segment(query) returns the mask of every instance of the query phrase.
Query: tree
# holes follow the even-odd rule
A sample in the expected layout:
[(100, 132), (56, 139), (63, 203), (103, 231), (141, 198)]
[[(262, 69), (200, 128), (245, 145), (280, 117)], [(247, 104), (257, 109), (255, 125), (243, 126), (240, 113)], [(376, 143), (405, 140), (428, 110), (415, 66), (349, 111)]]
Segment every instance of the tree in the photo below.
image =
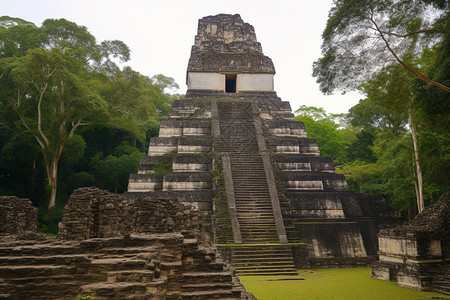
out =
[(345, 165), (339, 166), (336, 171), (340, 174), (344, 174), (347, 180), (356, 182), (358, 185), (360, 194), (368, 191), (363, 191), (363, 187), (365, 182), (380, 171), (375, 163), (368, 163), (361, 161), (357, 159), (353, 162)]
[(49, 207), (55, 206), (56, 196), (58, 161), (66, 144), (73, 136), (78, 127), (89, 124), (84, 122), (92, 117), (103, 116), (106, 110), (104, 101), (96, 95), (92, 93), (88, 86), (80, 80), (82, 71), (79, 63), (75, 60), (56, 49), (46, 50), (38, 48), (31, 50), (23, 57), (9, 62), (10, 76), (16, 87), (15, 90), (17, 94), (8, 98), (19, 116), (23, 124), (33, 135), (43, 151), (47, 176), (51, 191)]
[(398, 66), (391, 66), (385, 68), (367, 83), (362, 86), (369, 99), (370, 98), (384, 108), (401, 114), (406, 113), (414, 149), (414, 156), (416, 171), (416, 178), (413, 183), (416, 186), (417, 206), (419, 214), (425, 209), (425, 205), (423, 193), (423, 182), (421, 165), (419, 156), (418, 135), (413, 117), (414, 104), (416, 97), (416, 92), (414, 88), (414, 78), (402, 68)]
[(129, 175), (137, 172), (138, 165), (140, 160), (146, 154), (139, 151), (125, 142), (123, 142), (113, 150), (113, 155), (108, 155), (103, 159), (103, 153), (99, 152), (91, 159), (90, 165), (100, 187), (117, 193), (125, 192), (127, 188)]
[(338, 121), (344, 116), (342, 115), (330, 114), (329, 116), (323, 108), (309, 107), (303, 105), (295, 111), (296, 115), (295, 120), (304, 122), (308, 137), (316, 139), (321, 155), (326, 156), (331, 156), (337, 165), (346, 162), (346, 150), (350, 142), (354, 140), (354, 136), (355, 132), (346, 127), (342, 128)]
[(414, 64), (415, 60), (420, 57), (423, 50), (441, 41), (448, 29), (445, 25), (448, 20), (448, 1), (398, 0), (334, 0), (334, 5), (330, 11), (328, 21), (323, 34), (322, 57), (313, 64), (313, 76), (317, 77), (317, 81), (323, 93), (330, 94), (335, 90), (342, 90), (353, 89), (370, 78), (386, 66), (397, 64), (414, 76), (447, 92), (450, 91), (449, 87), (432, 79), (418, 69), (419, 65)]
[(382, 193), (385, 196), (390, 199), (391, 204), (398, 212), (407, 211), (411, 220), (417, 212), (417, 190), (414, 160), (414, 151), (410, 134), (406, 134), (400, 137), (393, 137), (389, 132), (385, 132), (377, 139), (373, 149), (378, 159), (376, 164), (381, 172), (379, 176), (384, 187)]
[[(99, 65), (103, 59), (107, 59), (111, 55), (118, 55), (118, 51), (111, 53), (104, 50), (105, 48), (96, 44), (95, 39), (85, 28), (63, 19), (57, 20), (45, 20), (39, 31), (31, 24), (17, 26), (29, 26), (34, 29), (22, 31), (38, 33), (40, 43), (34, 43), (33, 48), (26, 51), (9, 51), (15, 56), (2, 59), (1, 63), (2, 85), (9, 91), (6, 96), (10, 103), (14, 108), (24, 126), (35, 138), (43, 152), (45, 166), (50, 192), (48, 208), (53, 207), (56, 201), (58, 170), (58, 163), (65, 145), (69, 142), (79, 127), (90, 124), (96, 120), (108, 118), (108, 108), (105, 101), (99, 96), (92, 84), (90, 72), (95, 64)], [(11, 38), (10, 31), (18, 31), (14, 25), (8, 28), (2, 28), (2, 35)], [(124, 59), (126, 59), (127, 49), (123, 48)], [(20, 43), (24, 37), (18, 36)]]

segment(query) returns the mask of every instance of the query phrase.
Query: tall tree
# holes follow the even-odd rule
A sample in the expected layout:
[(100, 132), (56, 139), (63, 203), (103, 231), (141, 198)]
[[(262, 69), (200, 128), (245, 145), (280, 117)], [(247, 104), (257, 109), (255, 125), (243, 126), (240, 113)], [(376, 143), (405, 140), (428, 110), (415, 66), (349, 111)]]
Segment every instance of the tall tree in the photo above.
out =
[(407, 115), (408, 124), (411, 134), (414, 150), (414, 163), (416, 170), (414, 184), (416, 187), (417, 206), (419, 214), (425, 209), (425, 205), (423, 193), (423, 185), (422, 172), (419, 154), (418, 135), (415, 122), (413, 122), (413, 113), (415, 101), (417, 94), (414, 88), (414, 78), (402, 68), (398, 66), (391, 66), (384, 69), (373, 78), (363, 85), (363, 89), (369, 98), (385, 109), (394, 112)]
[[(114, 52), (107, 52), (107, 47), (97, 44), (94, 37), (89, 33), (85, 27), (77, 25), (64, 19), (56, 20), (49, 19), (44, 22), (42, 27), (37, 29), (33, 24), (21, 24), (17, 26), (30, 26), (30, 29), (20, 31), (39, 35), (38, 41), (25, 51), (21, 51), (23, 47), (19, 47), (14, 51), (2, 51), (5, 56), (9, 53), (15, 56), (5, 57), (0, 61), (1, 71), (1, 85), (8, 90), (6, 97), (14, 108), (24, 126), (35, 138), (43, 152), (50, 193), (48, 207), (54, 207), (56, 200), (58, 163), (65, 145), (74, 135), (78, 128), (100, 119), (108, 119), (108, 105), (98, 94), (92, 83), (92, 71), (112, 55), (124, 54), (120, 58), (127, 59), (129, 52), (128, 48), (119, 43), (120, 49), (114, 48)], [(1, 32), (7, 43), (2, 45), (11, 44), (11, 31), (17, 31), (16, 25), (2, 28)], [(19, 34), (17, 45), (23, 45), (23, 36)]]
[[(344, 91), (355, 88), (378, 72), (384, 67), (389, 65), (398, 64), (414, 76), (445, 91), (450, 92), (449, 87), (432, 79), (419, 70), (419, 66), (411, 63), (421, 55), (423, 49), (441, 41), (448, 28), (445, 27), (445, 23), (448, 18), (449, 1), (399, 0), (334, 0), (334, 5), (330, 11), (327, 24), (323, 33), (322, 56), (313, 66), (313, 76), (317, 77), (322, 92), (329, 94), (336, 90)], [(412, 56), (409, 60), (405, 60), (405, 54)]]

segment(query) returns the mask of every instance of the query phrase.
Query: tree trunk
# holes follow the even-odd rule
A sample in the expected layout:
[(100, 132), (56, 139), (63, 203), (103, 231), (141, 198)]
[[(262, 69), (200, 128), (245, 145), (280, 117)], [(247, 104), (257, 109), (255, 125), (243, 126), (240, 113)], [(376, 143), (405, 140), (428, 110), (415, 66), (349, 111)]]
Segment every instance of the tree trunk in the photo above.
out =
[(47, 172), (48, 183), (49, 183), (51, 190), (48, 207), (49, 209), (55, 206), (56, 202), (57, 182), (58, 164), (59, 158), (60, 156), (56, 157), (52, 157), (48, 165), (46, 166)]
[(413, 123), (412, 120), (411, 108), (409, 108), (408, 111), (408, 121), (409, 125), (412, 135), (414, 150), (415, 163), (416, 167), (417, 181), (417, 193), (418, 191), (417, 200), (417, 207), (419, 215), (425, 208), (423, 193), (423, 184), (422, 175), (419, 158), (419, 153), (417, 139), (417, 134)]

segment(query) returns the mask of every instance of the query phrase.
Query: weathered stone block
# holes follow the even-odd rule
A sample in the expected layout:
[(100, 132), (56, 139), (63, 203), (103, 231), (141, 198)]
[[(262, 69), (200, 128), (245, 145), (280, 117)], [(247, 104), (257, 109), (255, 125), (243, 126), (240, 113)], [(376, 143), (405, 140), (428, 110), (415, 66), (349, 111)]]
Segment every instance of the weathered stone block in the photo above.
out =
[(29, 199), (24, 199), (13, 196), (0, 196), (0, 234), (13, 234), (20, 235), (29, 232), (36, 232), (37, 222), (37, 208), (34, 207)]

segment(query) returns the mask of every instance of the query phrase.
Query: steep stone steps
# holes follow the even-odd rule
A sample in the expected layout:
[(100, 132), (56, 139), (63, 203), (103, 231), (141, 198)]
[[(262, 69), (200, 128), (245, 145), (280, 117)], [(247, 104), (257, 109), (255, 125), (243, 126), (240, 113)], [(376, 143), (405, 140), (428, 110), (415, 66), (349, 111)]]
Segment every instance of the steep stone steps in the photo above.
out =
[(3, 247), (5, 246), (0, 247), (0, 257), (5, 256), (36, 256), (36, 253), (39, 253), (40, 256), (47, 256), (70, 255), (80, 254), (83, 252), (80, 248), (78, 244), (74, 243), (76, 244), (70, 245), (26, 245), (14, 247)]
[(225, 297), (233, 299), (239, 299), (241, 296), (241, 291), (239, 290), (213, 290), (211, 291), (205, 291), (187, 292), (183, 292), (181, 295), (182, 299), (192, 299), (201, 300), (206, 299), (204, 300), (213, 299), (224, 299), (224, 296)]
[(210, 299), (237, 298), (241, 298), (241, 292), (233, 287), (231, 281), (232, 273), (223, 271), (221, 272), (187, 272), (183, 273), (183, 281), (181, 297), (183, 299)]
[(188, 283), (182, 285), (182, 290), (183, 292), (187, 292), (204, 291), (214, 289), (225, 290), (229, 290), (233, 289), (233, 284), (229, 282), (217, 282), (215, 283), (198, 283), (194, 284)]
[(16, 284), (8, 286), (8, 293), (14, 297), (9, 296), (3, 299), (40, 299), (44, 300), (53, 299), (70, 299), (69, 295), (76, 295), (79, 289), (80, 285), (85, 284), (85, 282), (80, 282), (76, 280), (69, 281), (61, 281), (36, 283), (34, 282), (29, 282), (25, 284)]
[(8, 266), (0, 266), (0, 277), (9, 279), (14, 278), (22, 278), (39, 277), (54, 276), (75, 274), (77, 272), (76, 267), (71, 266), (59, 265), (10, 265)]
[(436, 291), (437, 291), (444, 294), (450, 295), (450, 264), (448, 264), (443, 266), (436, 272), (437, 274), (434, 279), (432, 288)]
[(17, 266), (24, 265), (62, 265), (75, 263), (79, 264), (84, 262), (85, 264), (90, 262), (89, 256), (84, 254), (77, 254), (75, 255), (62, 255), (40, 256), (6, 256), (0, 257), (0, 266), (9, 266), (13, 265)]
[(232, 278), (232, 274), (229, 272), (186, 272), (184, 273), (183, 274), (184, 282), (188, 282), (193, 284), (197, 283), (212, 282), (230, 282)]
[(266, 244), (267, 245), (247, 245), (233, 248), (233, 265), (238, 275), (298, 275), (293, 260), (290, 246), (281, 244), (274, 244), (270, 245)]
[(107, 273), (107, 281), (110, 282), (135, 282), (133, 281), (140, 282), (151, 282), (155, 277), (155, 272), (150, 270), (124, 270), (120, 271), (112, 271)]
[[(243, 251), (247, 246), (243, 248), (239, 247), (233, 248), (232, 256), (233, 264), (238, 274), (292, 275), (297, 275), (293, 261), (291, 250), (287, 248), (280, 252), (275, 252), (276, 256), (271, 254), (272, 247), (265, 246), (269, 244), (275, 244), (279, 242), (270, 193), (263, 161), (260, 155), (251, 103), (247, 102), (228, 102), (218, 102), (220, 137), (217, 143), (217, 151), (229, 154), (237, 216), (243, 243), (251, 245), (248, 251)], [(258, 253), (264, 257), (255, 257), (253, 253)]]
[[(161, 299), (155, 297), (165, 286), (167, 283), (167, 277), (161, 277), (160, 279), (149, 282), (106, 282), (94, 283), (82, 286), (80, 296), (86, 296), (91, 295), (90, 299), (96, 300), (111, 299)], [(138, 298), (134, 297), (135, 294)]]
[(141, 269), (146, 267), (147, 261), (145, 260), (136, 259), (116, 258), (108, 258), (104, 259), (94, 259), (91, 263), (90, 270), (94, 270), (99, 272), (103, 270), (124, 270)]

